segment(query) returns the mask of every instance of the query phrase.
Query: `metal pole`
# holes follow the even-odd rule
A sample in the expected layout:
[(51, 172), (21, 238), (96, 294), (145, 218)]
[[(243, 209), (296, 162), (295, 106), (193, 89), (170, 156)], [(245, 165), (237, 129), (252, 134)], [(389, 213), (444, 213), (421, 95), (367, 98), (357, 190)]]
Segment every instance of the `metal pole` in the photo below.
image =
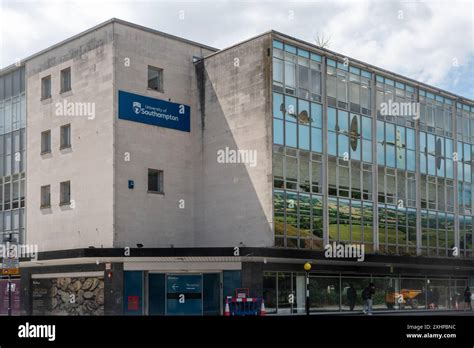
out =
[(8, 275), (8, 316), (11, 316), (12, 314), (12, 301), (11, 284), (11, 275)]
[(309, 300), (310, 302), (309, 295), (309, 273), (310, 272), (306, 271), (306, 315), (310, 315), (310, 305)]

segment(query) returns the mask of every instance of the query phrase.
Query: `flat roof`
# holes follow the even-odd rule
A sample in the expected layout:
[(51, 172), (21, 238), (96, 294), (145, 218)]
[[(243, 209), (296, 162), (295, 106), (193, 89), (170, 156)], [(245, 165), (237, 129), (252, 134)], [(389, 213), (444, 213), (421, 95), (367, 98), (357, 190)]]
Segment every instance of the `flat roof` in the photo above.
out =
[(113, 23), (118, 23), (126, 26), (158, 35), (192, 45), (207, 49), (213, 51), (218, 51), (219, 49), (190, 40), (186, 39), (143, 26), (123, 20), (116, 18), (112, 18), (86, 30), (66, 39), (46, 48), (27, 57), (17, 62), (0, 69), (0, 76), (14, 70), (23, 65), (28, 61), (55, 48), (68, 43), (80, 37)]
[(72, 41), (82, 36), (115, 22), (126, 26), (151, 33), (189, 44), (201, 47), (215, 52), (206, 55), (204, 58), (208, 58), (214, 55), (240, 45), (246, 43), (263, 36), (269, 34), (293, 41), (304, 46), (309, 47), (326, 55), (341, 59), (347, 58), (358, 65), (379, 74), (391, 76), (401, 81), (453, 98), (459, 99), (474, 105), (474, 100), (439, 88), (387, 70), (356, 59), (352, 58), (297, 38), (280, 32), (275, 30), (270, 30), (232, 45), (221, 50), (217, 48), (209, 46), (156, 30), (123, 20), (116, 18), (111, 19), (97, 25), (71, 37), (51, 46), (25, 58), (0, 70), (0, 76), (23, 66), (28, 61), (48, 51)]

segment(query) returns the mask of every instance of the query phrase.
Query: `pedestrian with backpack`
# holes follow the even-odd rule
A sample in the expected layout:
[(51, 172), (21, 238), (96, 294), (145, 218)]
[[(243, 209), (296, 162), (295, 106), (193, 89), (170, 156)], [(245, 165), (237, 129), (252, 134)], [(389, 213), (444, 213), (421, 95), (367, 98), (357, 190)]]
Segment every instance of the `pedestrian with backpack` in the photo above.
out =
[(375, 287), (373, 283), (369, 283), (369, 284), (362, 292), (362, 299), (364, 304), (363, 306), (363, 310), (364, 314), (372, 315), (373, 296), (375, 293)]

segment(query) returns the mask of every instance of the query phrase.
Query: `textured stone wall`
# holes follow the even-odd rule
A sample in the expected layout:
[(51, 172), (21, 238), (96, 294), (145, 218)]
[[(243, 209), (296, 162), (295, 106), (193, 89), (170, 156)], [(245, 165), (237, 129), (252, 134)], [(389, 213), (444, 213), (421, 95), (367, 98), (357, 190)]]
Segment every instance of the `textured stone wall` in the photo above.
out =
[(33, 280), (33, 314), (42, 315), (104, 315), (104, 279), (96, 277), (60, 277), (62, 278), (44, 279), (37, 279)]

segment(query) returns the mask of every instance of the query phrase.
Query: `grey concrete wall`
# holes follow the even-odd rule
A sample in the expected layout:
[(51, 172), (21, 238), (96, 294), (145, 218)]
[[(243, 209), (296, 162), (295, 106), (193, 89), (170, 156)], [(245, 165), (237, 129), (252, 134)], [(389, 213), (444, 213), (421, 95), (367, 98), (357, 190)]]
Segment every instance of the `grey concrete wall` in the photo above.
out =
[[(27, 218), (27, 244), (38, 244), (39, 251), (87, 247), (111, 247), (113, 232), (113, 159), (112, 155), (113, 121), (113, 38), (112, 25), (109, 24), (36, 56), (26, 63), (27, 117), (27, 181), (26, 194)], [(89, 119), (83, 116), (63, 116), (57, 115), (56, 103), (65, 101), (80, 103), (93, 103), (95, 107), (95, 119)], [(72, 91), (60, 95), (60, 70), (71, 66), (72, 74)], [(70, 206), (59, 206), (60, 182), (71, 180), (71, 198), (74, 203)], [(60, 150), (60, 126), (71, 123), (72, 149)], [(40, 155), (41, 143), (41, 132), (51, 129), (52, 145), (52, 153), (47, 155)], [(51, 184), (51, 209), (40, 209), (40, 186)], [(52, 82), (52, 98), (41, 102), (41, 78), (51, 74)]]
[[(272, 246), (274, 243), (272, 227), (272, 127), (270, 87), (271, 59), (269, 52), (271, 45), (271, 35), (264, 35), (213, 55), (205, 59), (203, 66), (197, 66), (198, 84), (201, 88), (197, 98), (200, 102), (201, 142), (200, 146), (195, 148), (198, 172), (195, 177), (199, 191), (197, 195), (195, 220), (196, 246), (235, 246), (241, 243), (248, 246)], [(217, 152), (227, 147), (231, 150), (249, 150), (257, 152), (257, 165), (253, 167), (248, 164), (238, 163), (217, 163)]]
[[(138, 242), (147, 247), (194, 246), (194, 228), (193, 224), (195, 183), (193, 179), (196, 174), (194, 167), (194, 150), (199, 134), (199, 116), (195, 94), (196, 85), (193, 56), (208, 55), (211, 51), (196, 45), (158, 35), (115, 23), (116, 60), (115, 81), (115, 96), (121, 90), (153, 98), (185, 104), (191, 106), (191, 133), (118, 119), (117, 108), (115, 112), (115, 141), (114, 145), (115, 167), (115, 228), (114, 247), (135, 246)], [(148, 168), (164, 170), (164, 194), (147, 194), (147, 174)], [(147, 73), (148, 65), (162, 68), (164, 76), (164, 94), (147, 88)], [(135, 186), (134, 190), (128, 189), (128, 180), (134, 180)], [(184, 200), (184, 210), (178, 207), (180, 199)], [(125, 161), (125, 153), (130, 154), (130, 161)], [(126, 67), (125, 60), (129, 59), (130, 65)]]

